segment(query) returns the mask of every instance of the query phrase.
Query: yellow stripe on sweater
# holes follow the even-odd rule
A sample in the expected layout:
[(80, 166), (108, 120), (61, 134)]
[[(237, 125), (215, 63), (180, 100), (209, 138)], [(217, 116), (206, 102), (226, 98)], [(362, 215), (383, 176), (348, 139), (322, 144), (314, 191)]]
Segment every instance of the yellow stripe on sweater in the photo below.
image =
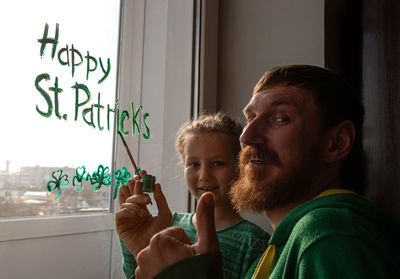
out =
[(343, 189), (329, 189), (324, 191), (314, 198), (315, 199), (335, 194), (357, 194), (354, 192), (349, 190)]
[(259, 262), (258, 263), (254, 273), (252, 277), (252, 279), (263, 278), (267, 278), (267, 277), (269, 273), (276, 253), (276, 245), (272, 244), (270, 244), (267, 249), (263, 254)]

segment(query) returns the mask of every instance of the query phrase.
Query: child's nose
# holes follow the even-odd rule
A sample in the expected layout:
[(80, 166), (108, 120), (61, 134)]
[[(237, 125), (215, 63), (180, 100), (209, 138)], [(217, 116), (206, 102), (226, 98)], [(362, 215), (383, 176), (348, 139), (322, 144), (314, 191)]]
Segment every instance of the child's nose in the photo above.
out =
[(209, 179), (211, 175), (211, 173), (209, 167), (205, 166), (202, 166), (200, 169), (199, 180), (201, 181), (205, 181)]

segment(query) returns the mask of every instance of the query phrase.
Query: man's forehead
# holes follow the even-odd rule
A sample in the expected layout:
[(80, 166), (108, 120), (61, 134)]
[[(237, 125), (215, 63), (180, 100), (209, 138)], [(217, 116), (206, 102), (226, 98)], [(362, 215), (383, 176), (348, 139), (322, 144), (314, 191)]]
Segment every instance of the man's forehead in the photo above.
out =
[(254, 93), (249, 103), (244, 109), (244, 113), (249, 110), (259, 107), (272, 106), (277, 106), (285, 104), (295, 106), (299, 110), (303, 110), (310, 105), (314, 103), (313, 99), (309, 91), (305, 89), (299, 88), (292, 86), (276, 86), (271, 88), (270, 88)]

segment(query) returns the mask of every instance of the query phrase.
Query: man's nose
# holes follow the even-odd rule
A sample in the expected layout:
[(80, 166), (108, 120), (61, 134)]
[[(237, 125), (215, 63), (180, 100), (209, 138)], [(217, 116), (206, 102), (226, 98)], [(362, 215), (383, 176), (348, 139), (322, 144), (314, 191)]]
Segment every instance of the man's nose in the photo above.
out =
[(265, 143), (266, 139), (265, 138), (266, 128), (262, 126), (261, 120), (255, 119), (247, 124), (244, 128), (240, 137), (240, 140), (242, 148), (246, 146), (251, 146), (258, 145), (264, 143)]

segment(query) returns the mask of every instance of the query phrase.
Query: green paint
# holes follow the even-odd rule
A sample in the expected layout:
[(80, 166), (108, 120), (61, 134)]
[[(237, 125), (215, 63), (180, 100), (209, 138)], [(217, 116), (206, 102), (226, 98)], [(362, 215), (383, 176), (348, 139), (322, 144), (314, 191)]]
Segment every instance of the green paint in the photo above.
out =
[(58, 88), (58, 77), (56, 77), (55, 80), (54, 87), (49, 87), (49, 90), (54, 92), (55, 98), (54, 97), (55, 109), (55, 115), (60, 119), (62, 118), (59, 112), (59, 105), (58, 94), (64, 91), (60, 88)]
[(128, 171), (126, 167), (122, 167), (121, 169), (117, 169), (117, 170), (113, 172), (113, 176), (116, 180), (115, 187), (113, 194), (113, 199), (115, 199), (117, 197), (119, 188), (121, 185), (126, 185), (128, 181), (132, 176), (132, 174)]
[[(109, 172), (109, 168), (100, 164), (96, 170), (91, 174), (88, 173), (84, 165), (75, 169), (75, 175), (73, 176), (72, 183), (77, 192), (81, 192), (83, 188), (83, 182), (86, 181), (90, 183), (94, 186), (93, 192), (98, 192), (102, 185), (109, 186), (111, 185), (111, 175)], [(55, 200), (59, 199), (61, 195), (61, 186), (68, 186), (69, 182), (68, 175), (63, 173), (62, 169), (52, 172), (53, 181), (52, 179), (46, 183), (47, 191), (52, 192), (59, 190)], [(117, 198), (119, 187), (127, 184), (132, 175), (124, 165), (123, 167), (112, 172), (112, 176), (115, 180), (115, 188), (113, 192), (113, 199)], [(143, 175), (141, 180), (144, 186), (142, 188), (144, 192), (150, 192), (154, 191), (155, 177), (148, 174), (147, 175)], [(141, 172), (140, 168), (137, 169)]]
[(97, 119), (98, 129), (101, 131), (105, 128), (101, 126), (100, 121), (101, 123), (100, 118), (101, 120), (100, 115), (101, 109), (104, 109), (104, 107), (102, 104), (101, 106), (100, 97), (101, 99), (100, 95), (100, 91), (98, 94), (98, 100), (97, 104), (93, 104), (93, 107), (97, 108)]
[(145, 139), (149, 139), (150, 137), (150, 130), (148, 124), (147, 125), (146, 119), (150, 116), (148, 112), (146, 112), (145, 114), (144, 112), (143, 118), (143, 122), (145, 126), (146, 131), (146, 135), (145, 133), (142, 133), (142, 135)]
[[(141, 136), (145, 139), (150, 139), (150, 129), (147, 121), (150, 113), (143, 112), (143, 106), (135, 108), (132, 100), (130, 103), (130, 110), (124, 110), (120, 111), (118, 98), (116, 98), (114, 108), (107, 104), (107, 130), (110, 131), (110, 124), (113, 120), (110, 115), (114, 112), (115, 122), (115, 131), (121, 132), (126, 136), (130, 135), (128, 127), (132, 129), (131, 134)], [(98, 84), (102, 83), (109, 75), (111, 71), (111, 62), (109, 57), (105, 64), (100, 56), (97, 60), (87, 49), (86, 54), (83, 59), (81, 52), (72, 44), (66, 44), (57, 53), (58, 63), (62, 66), (66, 66), (71, 67), (71, 73), (73, 78), (75, 74), (76, 68), (84, 62), (86, 63), (86, 81), (97, 69), (101, 69), (102, 77), (98, 80)], [(101, 104), (101, 95), (99, 91), (97, 101), (98, 102), (88, 103), (92, 100), (89, 88), (84, 84), (75, 81), (75, 85), (70, 87), (75, 90), (74, 115), (74, 121), (77, 121), (79, 112), (81, 112), (82, 120), (89, 126), (100, 131), (104, 130), (104, 126), (101, 122), (102, 111), (105, 109), (105, 105)], [(55, 116), (59, 119), (68, 120), (68, 115), (60, 112), (61, 100), (60, 94), (65, 91), (59, 86), (60, 80), (56, 75), (54, 85), (50, 87), (46, 90), (41, 84), (42, 80), (49, 81), (51, 76), (47, 73), (42, 73), (37, 76), (35, 80), (35, 87), (44, 99), (47, 105), (47, 109), (41, 109), (36, 104), (36, 111), (42, 116), (47, 118), (51, 117), (54, 108)], [(43, 59), (45, 49), (48, 44), (52, 45), (51, 56), (53, 60), (59, 41), (59, 24), (56, 23), (54, 39), (48, 36), (49, 25), (46, 23), (44, 28), (43, 37), (37, 40), (40, 44), (40, 55)], [(50, 96), (49, 91), (54, 92), (54, 101)], [(144, 125), (145, 132), (141, 133), (141, 128)], [(140, 119), (140, 112), (144, 113), (142, 119)], [(69, 95), (61, 94), (62, 98)], [(130, 127), (127, 123), (131, 120)]]
[(138, 132), (139, 135), (140, 133), (140, 128), (139, 124), (137, 120), (137, 116), (140, 110), (141, 108), (142, 110), (142, 106), (139, 106), (135, 114), (135, 111), (133, 101), (130, 102), (131, 107), (132, 117), (132, 135), (135, 135), (135, 127), (137, 128)]
[(98, 170), (94, 172), (93, 173), (90, 180), (91, 184), (97, 186), (93, 189), (93, 193), (94, 192), (98, 191), (101, 187), (102, 185), (109, 186), (111, 185), (111, 176), (109, 172), (109, 167), (104, 167), (103, 165), (99, 165)]
[[(71, 50), (71, 57), (72, 77), (74, 77), (75, 69), (75, 67), (81, 65), (83, 61), (83, 58), (79, 50), (75, 49), (73, 43), (71, 46), (70, 52)], [(80, 62), (78, 62), (76, 63), (75, 59), (75, 55), (78, 55), (79, 59), (80, 57)]]
[[(97, 60), (92, 56), (90, 56), (89, 51), (87, 51), (87, 55), (85, 57), (87, 60), (87, 67), (86, 80), (88, 80), (89, 76), (89, 72), (94, 72), (97, 68)], [(90, 65), (90, 61), (94, 62), (94, 68), (91, 68)]]
[(123, 125), (125, 118), (128, 118), (129, 120), (129, 115), (128, 111), (124, 110), (123, 112), (122, 110), (121, 117), (121, 124), (120, 122), (121, 133), (123, 133), (126, 137), (129, 133), (129, 132), (124, 130), (124, 123)]
[(68, 180), (68, 176), (67, 174), (63, 174), (63, 171), (62, 170), (52, 171), (52, 177), (55, 179), (47, 182), (46, 186), (48, 190), (48, 191), (52, 192), (58, 189), (58, 193), (54, 200), (56, 200), (60, 197), (61, 193), (61, 186), (67, 186), (69, 182)]
[(106, 78), (109, 74), (111, 69), (111, 65), (109, 57), (107, 60), (107, 70), (105, 70), (103, 66), (102, 60), (103, 59), (99, 58), (100, 65), (102, 70), (104, 74), (104, 75), (98, 82), (98, 84), (102, 83)]
[[(90, 101), (91, 97), (90, 91), (86, 85), (82, 84), (74, 83), (76, 84), (71, 87), (75, 89), (75, 116), (74, 120), (76, 121), (77, 120), (79, 107), (80, 107), (86, 104)], [(79, 102), (79, 89), (83, 90), (86, 94), (86, 100), (82, 102)]]
[[(115, 113), (115, 109), (109, 107), (111, 106), (108, 103), (107, 105), (107, 130), (110, 131), (110, 112)], [(116, 101), (117, 103), (117, 100)]]
[(37, 41), (41, 43), (40, 52), (40, 56), (43, 57), (45, 48), (48, 43), (53, 45), (52, 48), (52, 52), (51, 56), (53, 60), (55, 54), (58, 42), (59, 32), (59, 25), (60, 24), (56, 23), (56, 29), (54, 38), (49, 38), (48, 35), (48, 29), (49, 27), (47, 23), (45, 25), (43, 36), (41, 39), (37, 39), (39, 40)]
[(81, 186), (75, 191), (79, 192), (81, 191), (83, 186), (82, 183), (83, 180), (87, 180), (85, 178), (85, 174), (87, 174), (85, 165), (81, 167), (76, 168), (74, 177), (73, 178), (73, 185), (75, 188), (77, 184), (78, 185)]
[[(80, 65), (84, 62), (86, 63), (86, 80), (88, 80), (90, 72), (95, 72), (98, 68), (102, 69), (101, 70), (102, 77), (98, 80), (98, 84), (102, 83), (109, 75), (111, 71), (111, 63), (110, 58), (107, 58), (106, 65), (103, 63), (103, 59), (100, 57), (97, 58), (90, 54), (89, 50), (86, 51), (87, 55), (83, 57), (82, 52), (78, 49), (72, 43), (70, 49), (68, 44), (65, 45), (67, 46), (60, 49), (57, 54), (58, 61), (60, 65), (65, 66), (71, 67), (71, 74), (73, 78), (75, 74), (76, 67)], [(48, 32), (49, 26), (46, 22), (42, 38), (37, 40), (40, 44), (40, 57), (43, 58), (45, 49), (47, 44), (52, 44), (51, 59), (53, 60), (57, 50), (57, 46), (59, 42), (59, 25), (57, 22), (55, 29), (55, 34), (54, 38), (48, 37)], [(97, 67), (100, 61), (100, 67)]]
[[(68, 43), (65, 48), (61, 48), (58, 53), (58, 61), (61, 65), (66, 66), (64, 65), (70, 66), (69, 58), (69, 54)], [(65, 52), (66, 52), (66, 56), (67, 60), (65, 61), (64, 61), (61, 59), (61, 55)]]
[[(91, 105), (91, 107), (83, 109), (82, 113), (82, 117), (84, 121), (85, 122), (90, 126), (94, 128), (96, 128), (95, 124), (94, 126), (93, 117), (93, 105)], [(89, 114), (90, 116), (90, 120), (87, 120), (86, 115)]]
[(35, 86), (36, 88), (44, 98), (47, 104), (48, 108), (47, 107), (47, 112), (44, 112), (39, 109), (38, 105), (36, 105), (36, 111), (41, 115), (44, 117), (48, 118), (51, 116), (53, 108), (52, 102), (50, 97), (45, 90), (42, 89), (39, 85), (40, 81), (44, 80), (42, 79), (49, 80), (50, 80), (50, 78), (49, 74), (45, 73), (38, 75), (35, 80)]
[[(115, 132), (121, 132), (126, 136), (130, 135), (127, 129), (127, 121), (131, 120), (132, 136), (141, 134), (144, 139), (150, 139), (150, 129), (148, 123), (148, 119), (151, 115), (147, 112), (143, 112), (143, 116), (140, 120), (139, 114), (143, 111), (143, 107), (140, 106), (135, 109), (133, 101), (130, 102), (130, 110), (124, 110), (120, 111), (119, 106), (120, 104), (118, 99), (115, 99), (114, 109), (107, 103), (107, 128), (110, 132), (110, 124), (112, 120), (111, 114), (113, 113), (116, 118), (115, 124), (116, 122)], [(89, 103), (92, 99), (91, 93), (88, 87), (84, 84), (75, 82), (75, 85), (70, 87), (75, 90), (74, 115), (74, 121), (77, 121), (79, 113), (81, 113), (82, 119), (87, 125), (96, 129), (97, 127), (100, 131), (104, 130), (101, 119), (102, 113), (105, 109), (105, 107), (101, 102), (101, 92), (98, 93), (97, 101), (94, 103)], [(44, 117), (49, 118), (52, 114), (54, 108), (56, 118), (66, 120), (68, 119), (67, 114), (62, 114), (60, 111), (60, 94), (64, 92), (60, 86), (58, 77), (55, 77), (54, 85), (48, 88), (48, 90), (54, 92), (54, 101), (41, 85), (42, 80), (49, 81), (50, 79), (50, 74), (44, 73), (37, 76), (35, 80), (35, 87), (47, 103), (47, 110), (41, 110), (37, 104), (36, 107), (37, 112)], [(144, 125), (145, 132), (141, 133), (140, 123)]]

